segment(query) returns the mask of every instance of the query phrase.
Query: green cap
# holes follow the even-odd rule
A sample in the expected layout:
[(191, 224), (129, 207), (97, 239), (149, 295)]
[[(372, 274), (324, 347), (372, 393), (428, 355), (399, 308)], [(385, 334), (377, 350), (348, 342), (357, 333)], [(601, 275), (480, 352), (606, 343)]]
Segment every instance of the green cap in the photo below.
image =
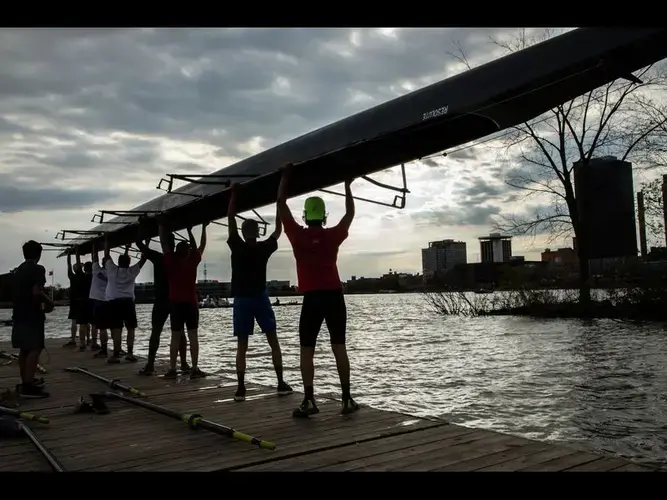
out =
[(321, 197), (310, 197), (305, 200), (304, 207), (304, 217), (306, 221), (325, 221), (326, 216), (325, 204)]

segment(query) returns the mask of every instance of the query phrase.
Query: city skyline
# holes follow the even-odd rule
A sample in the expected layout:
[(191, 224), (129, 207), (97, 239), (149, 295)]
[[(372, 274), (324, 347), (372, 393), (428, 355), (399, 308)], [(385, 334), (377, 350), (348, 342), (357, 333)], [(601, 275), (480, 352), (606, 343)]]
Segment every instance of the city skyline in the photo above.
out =
[[(206, 174), (345, 117), (464, 71), (466, 67), (450, 53), (461, 47), (473, 67), (504, 55), (506, 50), (489, 40), (513, 40), (519, 30), (502, 28), (352, 29), (118, 29), (54, 30), (7, 29), (0, 33), (3, 61), (0, 100), (0, 227), (0, 270), (8, 270), (21, 263), (21, 244), (30, 239), (51, 243), (60, 229), (91, 229), (91, 216), (98, 210), (127, 210), (158, 196), (157, 183), (166, 173)], [(405, 165), (409, 192), (405, 209), (399, 210), (357, 201), (357, 214), (348, 239), (340, 249), (339, 270), (343, 281), (354, 275), (380, 275), (390, 269), (413, 273), (422, 271), (420, 249), (424, 243), (447, 237), (468, 241), (493, 230), (493, 218), (508, 212), (526, 216), (549, 202), (539, 197), (527, 200), (505, 181), (516, 164), (502, 152), (502, 141), (487, 139)], [(226, 228), (209, 225), (209, 242), (205, 256), (210, 278), (223, 279), (231, 274)], [(291, 245), (283, 235), (268, 267), (268, 278), (297, 281)], [(514, 252), (536, 261), (548, 242), (545, 234), (513, 240)], [(354, 195), (390, 202), (393, 195), (358, 179), (353, 185)], [(324, 194), (332, 225), (344, 214), (344, 199)], [(62, 278), (66, 263), (53, 252), (44, 252), (42, 264)], [(396, 167), (371, 177), (387, 184), (398, 184), (400, 177)], [(275, 205), (257, 210), (269, 223), (274, 221)], [(288, 200), (293, 213), (300, 215), (304, 196)], [(152, 269), (149, 263), (138, 278), (140, 282), (152, 280)], [(480, 251), (469, 247), (468, 262), (478, 261)], [(542, 31), (526, 29), (529, 37)]]

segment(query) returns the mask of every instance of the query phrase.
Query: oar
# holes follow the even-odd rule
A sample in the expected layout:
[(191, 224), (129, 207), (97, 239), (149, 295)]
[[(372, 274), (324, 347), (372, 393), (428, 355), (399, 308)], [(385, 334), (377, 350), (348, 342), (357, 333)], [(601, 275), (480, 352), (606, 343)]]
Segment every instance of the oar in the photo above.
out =
[(101, 376), (79, 367), (71, 367), (69, 368), (65, 368), (66, 371), (74, 373), (79, 373), (90, 376), (107, 384), (113, 389), (122, 390), (120, 391), (126, 392), (134, 396), (145, 397), (147, 396), (138, 389), (121, 384), (117, 378), (112, 380)]
[(65, 472), (65, 468), (63, 466), (51, 452), (45, 447), (28, 426), (24, 424), (20, 421), (12, 418), (0, 418), (0, 435), (16, 436), (21, 435), (27, 436), (40, 453), (45, 457), (56, 473), (57, 472)]
[(147, 409), (184, 422), (189, 425), (192, 429), (202, 429), (252, 444), (264, 449), (272, 450), (276, 450), (276, 445), (271, 442), (262, 440), (235, 430), (229, 427), (207, 420), (203, 419), (201, 415), (182, 413), (141, 400), (129, 398), (113, 392), (107, 391), (103, 394), (108, 398), (117, 399), (135, 405), (140, 406)]
[[(7, 351), (0, 351), (0, 358), (3, 358), (11, 360), (18, 360), (19, 356), (15, 354), (6, 352)], [(38, 371), (43, 374), (47, 374), (47, 371), (42, 365), (38, 364), (37, 367)]]
[(50, 422), (48, 418), (30, 413), (2, 406), (0, 406), (0, 415), (6, 415), (12, 417), (17, 418), (34, 421), (44, 424), (49, 424)]

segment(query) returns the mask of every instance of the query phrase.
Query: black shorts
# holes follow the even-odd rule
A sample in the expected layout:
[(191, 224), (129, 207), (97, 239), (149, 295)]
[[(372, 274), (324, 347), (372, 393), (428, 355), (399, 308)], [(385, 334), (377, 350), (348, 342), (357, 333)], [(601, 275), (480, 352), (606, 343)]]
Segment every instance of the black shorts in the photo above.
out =
[(183, 331), (185, 327), (188, 331), (197, 329), (199, 321), (199, 308), (196, 303), (184, 302), (172, 302), (170, 306), (171, 308), (170, 312), (171, 328), (172, 331)]
[(45, 345), (45, 326), (43, 321), (15, 321), (12, 328), (12, 344), (13, 348), (25, 351), (40, 351), (44, 349)]
[(109, 309), (109, 303), (106, 301), (97, 300), (93, 300), (93, 323), (95, 327), (101, 330), (105, 330), (109, 328), (109, 318), (110, 314)]
[(314, 348), (323, 322), (325, 322), (329, 331), (331, 344), (338, 345), (346, 343), (346, 335), (347, 313), (343, 290), (324, 290), (322, 291), (312, 291), (304, 293), (299, 325), (300, 346)]
[(135, 303), (134, 299), (127, 298), (108, 300), (109, 314), (108, 325), (110, 329), (116, 330), (124, 328), (133, 329), (137, 328), (137, 321)]
[(152, 330), (161, 332), (163, 329), (166, 322), (170, 315), (171, 308), (169, 302), (161, 301), (156, 301), (153, 305), (151, 321)]
[(77, 325), (85, 325), (92, 324), (94, 316), (93, 303), (92, 299), (82, 299), (77, 301), (76, 310), (76, 321)]
[(70, 299), (69, 304), (68, 319), (72, 320), (76, 320), (77, 318), (78, 311), (79, 307), (79, 299)]

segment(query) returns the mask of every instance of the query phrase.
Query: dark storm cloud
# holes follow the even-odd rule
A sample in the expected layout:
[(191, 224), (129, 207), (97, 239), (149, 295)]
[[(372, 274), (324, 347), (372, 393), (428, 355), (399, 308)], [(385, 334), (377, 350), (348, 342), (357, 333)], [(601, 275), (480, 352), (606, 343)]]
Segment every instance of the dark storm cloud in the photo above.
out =
[(28, 210), (56, 210), (89, 207), (114, 198), (116, 194), (110, 190), (94, 190), (45, 188), (31, 187), (27, 188), (20, 185), (12, 186), (8, 181), (0, 185), (0, 212), (13, 213)]
[[(266, 137), (270, 146), (406, 92), (405, 88), (390, 88), (394, 84), (411, 81), (416, 88), (424, 85), (415, 78), (426, 77), (432, 81), (446, 76), (450, 60), (442, 54), (452, 37), (465, 40), (474, 30), (445, 31), (441, 29), (400, 31), (395, 39), (372, 31), (361, 31), (356, 40), (351, 29), (312, 30), (308, 29), (197, 30), (166, 29), (162, 30), (103, 30), (92, 37), (93, 30), (77, 31), (41, 30), (38, 36), (27, 30), (5, 30), (0, 36), (0, 53), (4, 61), (0, 73), (0, 114), (23, 114), (23, 121), (28, 122), (32, 113), (57, 124), (60, 130), (77, 129), (98, 133), (114, 131), (185, 138), (203, 138), (214, 144), (224, 145), (231, 154), (245, 156), (236, 146), (256, 136)], [(350, 104), (354, 95), (371, 95), (371, 100)], [(480, 50), (473, 38), (471, 51)]]

